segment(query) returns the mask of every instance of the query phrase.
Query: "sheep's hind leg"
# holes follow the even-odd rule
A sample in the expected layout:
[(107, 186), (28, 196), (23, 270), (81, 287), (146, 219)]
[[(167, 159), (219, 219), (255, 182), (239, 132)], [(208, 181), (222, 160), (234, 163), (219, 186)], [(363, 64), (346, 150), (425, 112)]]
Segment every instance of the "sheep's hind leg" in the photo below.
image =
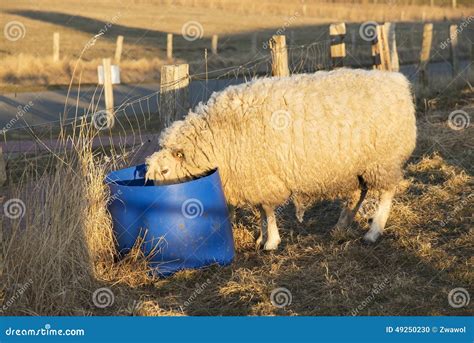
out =
[(262, 205), (262, 208), (265, 214), (266, 220), (266, 229), (268, 236), (266, 241), (264, 245), (264, 250), (273, 250), (277, 249), (279, 244), (281, 241), (279, 234), (279, 231), (277, 225), (276, 218), (273, 206)]
[(368, 242), (372, 243), (376, 241), (378, 237), (382, 234), (390, 212), (392, 201), (395, 192), (395, 188), (388, 190), (384, 190), (381, 195), (379, 203), (376, 211), (373, 217), (371, 222), (369, 231), (365, 234), (364, 239)]
[(263, 247), (267, 239), (268, 235), (268, 231), (267, 229), (268, 225), (267, 221), (266, 214), (263, 208), (260, 208), (260, 232), (259, 236), (256, 241), (256, 249), (259, 249)]
[(350, 226), (353, 221), (365, 198), (368, 190), (364, 184), (362, 188), (355, 192), (354, 192), (353, 196), (349, 199), (347, 203), (341, 212), (337, 223), (335, 227), (338, 228), (346, 228)]

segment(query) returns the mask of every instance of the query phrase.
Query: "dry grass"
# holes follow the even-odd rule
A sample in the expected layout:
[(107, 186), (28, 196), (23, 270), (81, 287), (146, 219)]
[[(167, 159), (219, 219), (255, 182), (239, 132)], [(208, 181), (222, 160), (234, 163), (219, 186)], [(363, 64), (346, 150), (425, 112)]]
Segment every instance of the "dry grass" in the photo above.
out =
[[(320, 203), (308, 212), (302, 224), (297, 224), (292, 207), (282, 212), (279, 219), (283, 241), (280, 251), (269, 253), (254, 250), (254, 242), (257, 232), (258, 214), (251, 210), (240, 210), (234, 227), (236, 257), (234, 263), (226, 268), (212, 267), (196, 271), (184, 271), (166, 279), (153, 279), (148, 276), (145, 259), (138, 248), (124, 260), (118, 261), (114, 253), (110, 218), (105, 209), (109, 194), (103, 182), (106, 171), (117, 166), (118, 160), (111, 164), (92, 151), (89, 144), (92, 133), (83, 130), (74, 153), (60, 156), (65, 163), (55, 158), (51, 159), (51, 171), (36, 175), (34, 166), (24, 174), (23, 181), (9, 186), (7, 198), (18, 197), (25, 201), (26, 211), (21, 221), (3, 220), (3, 239), (4, 265), (2, 298), (8, 314), (79, 315), (351, 315), (358, 308), (358, 315), (472, 315), (472, 306), (458, 309), (448, 306), (447, 293), (455, 287), (464, 287), (472, 293), (474, 277), (473, 272), (472, 226), (473, 184), (472, 127), (457, 131), (450, 129), (445, 120), (453, 109), (463, 109), (473, 118), (474, 93), (467, 90), (429, 101), (429, 108), (418, 117), (419, 137), (417, 149), (406, 169), (406, 176), (399, 188), (385, 234), (376, 245), (367, 246), (360, 240), (367, 226), (370, 201), (350, 230), (330, 230), (338, 218), (338, 203)], [(91, 294), (100, 287), (109, 287), (116, 297), (113, 306), (103, 309), (94, 307)], [(270, 303), (270, 292), (277, 287), (286, 287), (292, 294), (292, 304), (279, 310)], [(112, 151), (108, 156), (117, 157), (120, 153)]]

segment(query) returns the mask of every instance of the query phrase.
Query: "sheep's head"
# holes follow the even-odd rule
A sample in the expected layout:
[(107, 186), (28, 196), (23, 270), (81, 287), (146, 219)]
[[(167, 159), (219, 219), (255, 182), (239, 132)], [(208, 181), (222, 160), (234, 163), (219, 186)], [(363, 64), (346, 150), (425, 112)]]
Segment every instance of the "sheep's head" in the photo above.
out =
[(146, 179), (154, 180), (158, 183), (163, 183), (167, 181), (172, 182), (177, 182), (185, 180), (192, 176), (187, 167), (186, 166), (186, 156), (182, 150), (178, 149), (163, 148), (146, 159), (147, 168)]
[(202, 138), (202, 131), (196, 124), (199, 119), (193, 116), (186, 121), (177, 121), (163, 133), (160, 139), (160, 143), (161, 149), (146, 159), (147, 168), (146, 179), (155, 180), (155, 184), (171, 183), (185, 181), (200, 176), (212, 168), (206, 161), (202, 152), (202, 147), (197, 146)]

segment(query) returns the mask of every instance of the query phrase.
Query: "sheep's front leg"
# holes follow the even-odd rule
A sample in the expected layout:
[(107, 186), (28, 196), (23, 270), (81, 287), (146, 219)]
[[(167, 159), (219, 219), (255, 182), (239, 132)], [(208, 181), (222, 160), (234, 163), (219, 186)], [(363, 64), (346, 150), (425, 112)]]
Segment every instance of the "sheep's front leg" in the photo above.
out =
[(265, 212), (266, 220), (267, 231), (268, 237), (264, 245), (264, 250), (273, 250), (277, 249), (279, 244), (281, 241), (279, 234), (279, 231), (277, 225), (276, 218), (273, 206), (262, 205), (263, 211)]
[(395, 188), (390, 190), (387, 190), (382, 192), (380, 199), (377, 209), (373, 217), (371, 222), (369, 231), (365, 234), (364, 239), (369, 242), (375, 242), (380, 235), (382, 234), (390, 212), (392, 201), (395, 192)]

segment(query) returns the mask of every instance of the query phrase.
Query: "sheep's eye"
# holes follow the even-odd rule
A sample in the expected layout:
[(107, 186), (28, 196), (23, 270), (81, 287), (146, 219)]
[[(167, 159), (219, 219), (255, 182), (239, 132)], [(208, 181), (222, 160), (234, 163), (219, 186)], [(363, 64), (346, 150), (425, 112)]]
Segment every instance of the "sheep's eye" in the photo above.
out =
[(179, 159), (184, 159), (184, 155), (182, 151), (176, 151), (174, 154), (175, 157)]

